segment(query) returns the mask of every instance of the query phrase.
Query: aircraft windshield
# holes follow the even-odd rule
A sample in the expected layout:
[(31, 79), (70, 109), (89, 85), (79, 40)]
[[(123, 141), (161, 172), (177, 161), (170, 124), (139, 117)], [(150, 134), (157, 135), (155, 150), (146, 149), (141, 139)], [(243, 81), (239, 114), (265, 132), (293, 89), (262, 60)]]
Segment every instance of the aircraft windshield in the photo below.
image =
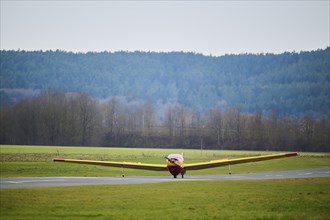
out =
[(179, 154), (172, 154), (168, 155), (168, 158), (170, 159), (174, 158), (178, 159), (182, 161), (184, 161), (183, 156)]

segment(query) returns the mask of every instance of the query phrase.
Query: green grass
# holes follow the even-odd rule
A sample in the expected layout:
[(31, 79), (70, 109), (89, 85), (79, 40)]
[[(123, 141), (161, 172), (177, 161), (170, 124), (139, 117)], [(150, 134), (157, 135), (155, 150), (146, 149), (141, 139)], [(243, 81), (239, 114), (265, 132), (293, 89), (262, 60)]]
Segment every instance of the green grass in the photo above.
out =
[[(175, 218), (186, 219), (311, 219), (329, 219), (330, 199), (330, 178), (309, 178), (307, 179), (296, 179), (253, 181), (182, 181), (152, 184), (126, 185), (106, 185), (63, 187), (48, 187), (16, 189), (0, 189), (0, 219), (171, 219)], [(278, 152), (194, 150), (162, 149), (99, 148), (93, 147), (59, 147), (37, 146), (16, 146), (0, 145), (1, 177), (38, 176), (120, 176), (122, 172), (119, 168), (50, 162), (53, 157), (84, 159), (145, 162), (164, 164), (163, 156), (172, 153), (179, 153), (184, 150), (186, 163), (212, 160), (223, 158), (230, 158), (269, 154)], [(297, 157), (287, 158), (232, 166), (233, 173), (240, 173), (308, 168), (330, 166), (330, 153), (302, 153)], [(228, 172), (227, 166), (199, 171), (191, 171), (186, 175), (203, 174), (219, 174)], [(166, 172), (160, 172), (125, 169), (125, 175), (171, 175)]]
[[(279, 153), (272, 151), (254, 151), (232, 150), (205, 150), (175, 149), (162, 149), (140, 148), (127, 148), (105, 147), (90, 147), (48, 146), (35, 146), (13, 145), (0, 145), (0, 154), (28, 154), (32, 153), (37, 154), (45, 154), (58, 155), (58, 156), (71, 154), (92, 155), (103, 155), (112, 158), (139, 157), (144, 157), (163, 156), (175, 152), (179, 153), (184, 152), (186, 158), (216, 158), (231, 157), (245, 155), (249, 156), (250, 155), (264, 154), (275, 153)], [(329, 153), (318, 153), (304, 152), (299, 155), (306, 156), (329, 156)]]
[[(84, 159), (140, 162), (160, 164), (165, 163), (163, 156), (172, 153), (179, 153), (183, 151), (185, 155), (185, 163), (191, 163), (226, 158), (245, 157), (249, 156), (270, 154), (279, 152), (246, 151), (194, 150), (170, 149), (154, 149), (132, 148), (111, 148), (89, 147), (74, 147), (40, 146), (22, 146), (0, 145), (0, 153), (1, 177), (40, 176), (121, 176), (123, 170), (116, 168), (76, 164), (56, 163), (51, 162), (53, 157), (59, 157), (77, 159)], [(237, 165), (231, 167), (233, 173), (241, 173), (295, 169), (300, 169), (330, 166), (330, 153), (302, 153), (297, 157), (272, 160), (260, 162)], [(228, 167), (215, 168), (196, 171), (189, 171), (186, 175), (207, 174), (221, 174), (228, 173)], [(131, 176), (138, 175), (169, 175), (168, 172), (145, 171), (141, 170), (125, 169), (125, 175)]]
[(153, 184), (129, 185), (110, 185), (63, 187), (29, 188), (19, 189), (1, 189), (0, 219), (174, 219), (278, 219), (329, 219), (330, 197), (329, 178), (310, 178), (308, 179), (297, 179), (254, 181), (183, 181)]

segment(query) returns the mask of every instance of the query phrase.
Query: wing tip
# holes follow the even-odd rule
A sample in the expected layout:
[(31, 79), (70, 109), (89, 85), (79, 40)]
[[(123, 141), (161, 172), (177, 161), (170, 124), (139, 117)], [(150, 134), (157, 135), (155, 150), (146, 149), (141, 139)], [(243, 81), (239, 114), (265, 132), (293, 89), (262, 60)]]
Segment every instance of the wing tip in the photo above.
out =
[(285, 154), (288, 156), (298, 156), (298, 152), (290, 152)]
[(64, 162), (66, 161), (62, 158), (53, 158), (53, 162)]

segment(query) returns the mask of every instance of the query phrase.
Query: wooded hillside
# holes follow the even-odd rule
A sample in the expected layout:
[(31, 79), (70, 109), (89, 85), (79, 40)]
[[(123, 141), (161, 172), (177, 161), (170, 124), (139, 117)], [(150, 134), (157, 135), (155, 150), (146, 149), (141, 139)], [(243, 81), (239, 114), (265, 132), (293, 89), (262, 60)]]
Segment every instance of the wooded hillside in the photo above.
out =
[(130, 52), (74, 53), (59, 51), (34, 52), (18, 51), (1, 51), (1, 104), (12, 103), (21, 98), (28, 96), (29, 91), (33, 96), (43, 90), (48, 90), (85, 93), (101, 99), (118, 96), (124, 97), (129, 102), (134, 100), (147, 101), (154, 106), (158, 103), (177, 103), (194, 111), (205, 114), (209, 109), (219, 107), (224, 109), (237, 108), (246, 113), (254, 113), (260, 110), (264, 115), (275, 110), (279, 116), (302, 116), (307, 113), (329, 117), (330, 98), (329, 94), (330, 72), (330, 47), (326, 49), (308, 52), (275, 54), (252, 54), (230, 55), (218, 57), (204, 56), (200, 54), (177, 52), (166, 53), (144, 52)]
[(330, 131), (329, 117), (330, 113), (330, 48), (322, 50), (294, 53), (252, 55), (254, 54), (229, 55), (218, 57), (204, 56), (200, 54), (177, 52), (165, 53), (143, 52), (133, 52), (73, 53), (61, 51), (32, 52), (20, 51), (1, 51), (1, 68), (0, 143), (5, 144), (123, 146), (137, 147), (224, 149), (303, 151), (329, 151)]

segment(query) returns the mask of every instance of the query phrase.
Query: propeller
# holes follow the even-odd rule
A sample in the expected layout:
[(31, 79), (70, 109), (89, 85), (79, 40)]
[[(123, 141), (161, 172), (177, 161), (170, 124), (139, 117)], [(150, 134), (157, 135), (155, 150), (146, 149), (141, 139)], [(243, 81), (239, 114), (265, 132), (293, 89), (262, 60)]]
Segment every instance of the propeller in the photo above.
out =
[(167, 156), (163, 157), (172, 163), (182, 168), (182, 166), (177, 160), (168, 158)]

